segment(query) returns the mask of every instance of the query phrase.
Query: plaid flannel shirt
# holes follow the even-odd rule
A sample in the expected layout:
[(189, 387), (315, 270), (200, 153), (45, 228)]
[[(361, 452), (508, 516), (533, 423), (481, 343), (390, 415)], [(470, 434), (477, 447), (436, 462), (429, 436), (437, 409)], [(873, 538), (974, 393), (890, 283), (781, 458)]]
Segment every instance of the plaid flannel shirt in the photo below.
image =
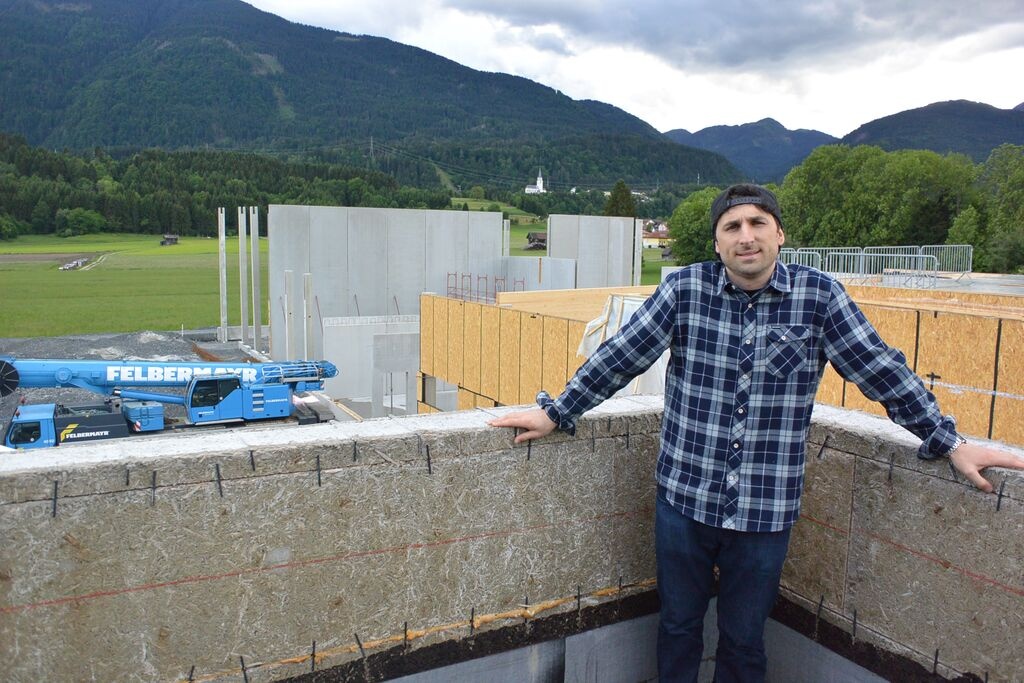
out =
[(813, 268), (778, 263), (768, 286), (752, 295), (731, 285), (721, 262), (704, 262), (673, 272), (622, 328), (595, 351), (554, 402), (543, 393), (538, 400), (561, 429), (574, 433), (576, 418), (617, 391), (669, 350), (660, 453), (656, 473), (660, 493), (683, 514), (703, 524), (742, 531), (763, 532), (786, 529), (797, 521), (803, 483), (806, 440), (815, 394), (827, 361), (844, 377), (856, 384), (868, 398), (883, 403), (890, 418), (923, 440), (919, 456), (928, 460), (948, 453), (958, 441), (953, 418), (942, 416), (934, 399), (899, 351), (886, 345), (838, 281)]

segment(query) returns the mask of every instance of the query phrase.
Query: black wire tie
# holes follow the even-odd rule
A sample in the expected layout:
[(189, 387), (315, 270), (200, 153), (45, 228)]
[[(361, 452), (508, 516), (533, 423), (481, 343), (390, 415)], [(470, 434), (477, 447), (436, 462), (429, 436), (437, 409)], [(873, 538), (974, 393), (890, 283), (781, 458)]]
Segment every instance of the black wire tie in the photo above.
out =
[(816, 459), (821, 459), (827, 446), (830, 435), (826, 435), (816, 455)]
[(155, 506), (155, 500), (157, 477), (157, 471), (153, 470), (151, 474), (151, 501), (150, 505), (151, 507)]
[(322, 486), (322, 480), (321, 461), (320, 456), (318, 453), (316, 456), (316, 461), (317, 483), (318, 487)]
[(316, 640), (312, 640), (311, 664), (311, 672), (315, 672), (316, 668)]
[(824, 597), (824, 593), (820, 597), (817, 610), (815, 619), (814, 636), (814, 640), (817, 640), (820, 620), (823, 607)]
[(223, 493), (222, 478), (220, 469), (219, 464), (215, 464), (215, 471), (217, 484), (220, 497), (223, 497)]
[(126, 488), (130, 486), (130, 467), (126, 467), (125, 475), (125, 486)]
[(251, 470), (254, 472), (256, 471), (256, 465), (254, 457), (254, 450), (249, 450), (249, 458)]
[(244, 657), (240, 656), (239, 658), (240, 660), (243, 677), (244, 683), (249, 683), (246, 666), (244, 661)]
[(56, 517), (57, 509), (58, 482), (58, 481), (54, 479), (53, 484), (52, 502), (51, 513), (51, 517)]
[(408, 649), (409, 643), (408, 625), (408, 621), (404, 621), (403, 642), (404, 649)]
[(888, 474), (888, 480), (891, 484), (892, 480), (894, 467), (895, 457), (895, 453), (891, 453), (889, 461)]
[(936, 648), (934, 656), (933, 665), (933, 675), (937, 674), (937, 669), (939, 654), (939, 650), (940, 649)]
[(189, 672), (188, 679), (189, 683), (192, 683), (194, 680), (195, 665), (192, 665)]
[(528, 440), (527, 453), (527, 460), (529, 461), (531, 457), (532, 447), (532, 440), (530, 440), (529, 442)]
[(471, 607), (471, 613), (469, 623), (470, 633), (471, 637), (474, 633), (475, 627), (475, 607)]
[(996, 512), (1000, 511), (1002, 498), (1003, 498), (1006, 481), (1005, 476), (1001, 483), (998, 494), (997, 501)]
[(356, 441), (353, 441), (353, 462), (357, 462), (359, 457), (358, 444)]
[(354, 633), (354, 634), (362, 659), (365, 660), (366, 658), (366, 654), (362, 643), (357, 632)]
[(857, 610), (854, 608), (853, 613), (852, 640), (855, 645), (856, 640), (857, 622)]
[(581, 613), (581, 586), (579, 583), (577, 586), (576, 598), (576, 602), (577, 614)]
[(430, 447), (427, 443), (425, 449), (426, 451), (426, 455), (428, 474), (432, 474), (432, 464), (430, 452)]

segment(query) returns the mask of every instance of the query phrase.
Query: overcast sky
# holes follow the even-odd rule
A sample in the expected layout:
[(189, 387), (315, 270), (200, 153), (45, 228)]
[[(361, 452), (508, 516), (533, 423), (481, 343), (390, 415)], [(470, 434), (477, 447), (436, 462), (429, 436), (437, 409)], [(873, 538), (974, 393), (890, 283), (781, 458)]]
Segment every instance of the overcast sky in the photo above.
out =
[(594, 99), (616, 105), (664, 131), (681, 127), (693, 132), (712, 125), (735, 125), (772, 117), (790, 129), (810, 128), (840, 137), (871, 120), (938, 101), (967, 99), (1009, 109), (1024, 101), (1024, 7), (1019, 0), (780, 0), (754, 3), (735, 0), (289, 0), (247, 0), (256, 7), (294, 21), (350, 33), (380, 36), (431, 51), (475, 69), (519, 75), (560, 90), (574, 99)]

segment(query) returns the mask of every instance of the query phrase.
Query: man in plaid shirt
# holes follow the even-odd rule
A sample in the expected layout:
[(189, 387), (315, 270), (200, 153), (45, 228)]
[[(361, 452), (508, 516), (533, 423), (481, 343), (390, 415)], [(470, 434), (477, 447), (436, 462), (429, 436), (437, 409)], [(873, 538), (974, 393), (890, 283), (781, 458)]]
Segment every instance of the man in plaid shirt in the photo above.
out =
[(719, 261), (694, 264), (671, 274), (625, 325), (590, 357), (555, 400), (541, 392), (537, 409), (515, 413), (492, 421), (491, 426), (522, 428), (516, 443), (546, 435), (558, 428), (573, 434), (576, 419), (642, 373), (669, 348), (661, 447), (657, 466), (656, 543), (658, 586), (661, 603), (657, 662), (661, 681), (696, 681), (703, 650), (703, 618), (713, 591), (713, 567), (719, 567), (717, 681), (762, 681), (767, 667), (762, 633), (777, 593), (791, 528), (798, 518), (804, 471), (805, 443), (815, 395), (826, 361), (870, 398), (884, 404), (891, 419), (922, 439), (920, 458), (946, 457), (982, 491), (993, 490), (979, 470), (991, 466), (1024, 468), (1024, 463), (1011, 454), (966, 443), (898, 351), (886, 345), (837, 281), (816, 269), (777, 262), (784, 237), (776, 196), (761, 186), (742, 184), (725, 189), (713, 202), (711, 226)]

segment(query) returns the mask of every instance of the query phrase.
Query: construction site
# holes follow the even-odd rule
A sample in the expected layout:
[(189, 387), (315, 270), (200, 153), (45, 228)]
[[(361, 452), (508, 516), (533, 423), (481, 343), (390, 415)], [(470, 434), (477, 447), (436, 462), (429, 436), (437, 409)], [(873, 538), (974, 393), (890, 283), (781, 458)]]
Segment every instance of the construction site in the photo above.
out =
[[(256, 425), (117, 439), (0, 454), (0, 644), (5, 680), (232, 681), (656, 681), (657, 592), (654, 555), (655, 472), (663, 406), (657, 370), (583, 416), (575, 437), (560, 433), (517, 446), (511, 429), (490, 428), (487, 422), (533, 400), (541, 389), (557, 396), (594, 346), (616, 329), (655, 287), (639, 285), (642, 222), (622, 218), (551, 216), (545, 256), (508, 257), (508, 225), (495, 213), (271, 206), (267, 219), (268, 265), (241, 249), (243, 278), (269, 269), (268, 308), (250, 307), (239, 330), (222, 325), (210, 347), (266, 360), (325, 359), (339, 368), (323, 389), (339, 408), (336, 419), (316, 424)], [(917, 459), (918, 441), (829, 367), (819, 388), (807, 449), (802, 511), (792, 536), (781, 591), (766, 633), (770, 681), (1024, 681), (1024, 473), (995, 469), (985, 472), (996, 493), (980, 493), (944, 460)], [(913, 253), (793, 252), (782, 257), (834, 272), (886, 342), (898, 348), (967, 437), (1024, 456), (1024, 281), (972, 273), (963, 250), (921, 249)], [(716, 636), (714, 608), (708, 610), (702, 680), (711, 680)], [(239, 244), (256, 243), (258, 222), (246, 233), (240, 211)], [(0, 350), (24, 356), (30, 344)]]

